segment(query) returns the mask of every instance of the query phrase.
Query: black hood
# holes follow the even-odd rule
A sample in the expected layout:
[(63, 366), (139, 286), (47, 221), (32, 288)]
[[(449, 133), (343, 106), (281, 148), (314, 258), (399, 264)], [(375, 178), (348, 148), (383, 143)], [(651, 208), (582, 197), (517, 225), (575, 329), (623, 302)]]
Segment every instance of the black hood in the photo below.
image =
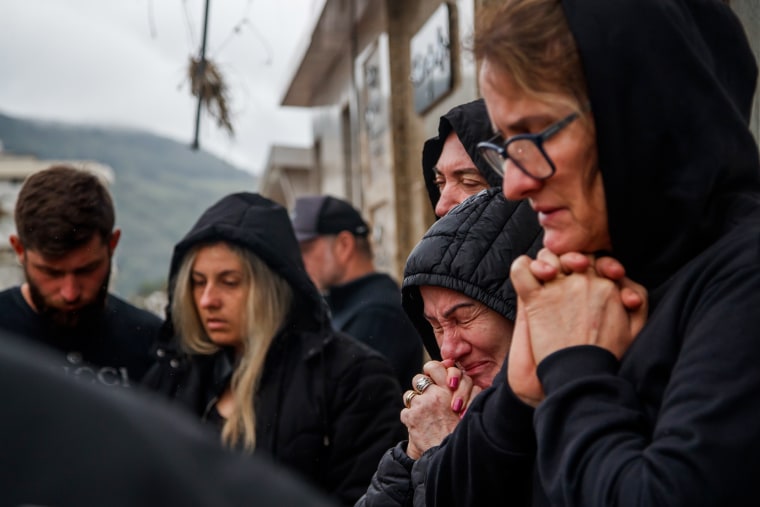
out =
[(749, 197), (760, 188), (758, 149), (748, 127), (758, 68), (740, 22), (728, 6), (716, 0), (562, 0), (562, 5), (579, 50), (588, 86), (592, 113), (596, 124), (599, 166), (603, 176), (613, 253), (626, 266), (629, 276), (652, 289), (716, 239), (722, 229), (725, 203), (743, 193)]
[[(194, 246), (222, 241), (233, 243), (251, 251), (264, 261), (269, 267), (288, 282), (294, 293), (294, 312), (298, 317), (296, 324), (301, 329), (318, 329), (327, 318), (326, 305), (305, 270), (287, 210), (278, 204), (258, 194), (242, 192), (225, 196), (205, 211), (186, 235), (175, 247), (171, 263), (169, 279), (169, 297), (172, 293), (176, 275), (184, 257)], [(167, 321), (172, 321), (169, 315)]]
[(440, 193), (434, 182), (435, 174), (433, 170), (437, 163), (443, 148), (446, 138), (454, 131), (475, 165), (491, 187), (501, 186), (502, 178), (492, 170), (476, 148), (478, 143), (486, 140), (493, 136), (493, 132), (483, 99), (479, 99), (474, 101), (454, 107), (439, 119), (438, 135), (429, 139), (424, 143), (422, 158), (423, 177), (433, 209), (437, 204), (440, 197)]
[(440, 359), (440, 352), (431, 327), (424, 317), (419, 287), (425, 285), (438, 286), (454, 290), (478, 301), (511, 320), (515, 320), (516, 306), (516, 294), (509, 278), (509, 272), (512, 261), (524, 253), (534, 257), (542, 245), (542, 230), (534, 213), (526, 201), (507, 201), (498, 187), (485, 190), (465, 200), (433, 224), (410, 254), (406, 264), (402, 288), (402, 304), (418, 331), (428, 352), (433, 359)]

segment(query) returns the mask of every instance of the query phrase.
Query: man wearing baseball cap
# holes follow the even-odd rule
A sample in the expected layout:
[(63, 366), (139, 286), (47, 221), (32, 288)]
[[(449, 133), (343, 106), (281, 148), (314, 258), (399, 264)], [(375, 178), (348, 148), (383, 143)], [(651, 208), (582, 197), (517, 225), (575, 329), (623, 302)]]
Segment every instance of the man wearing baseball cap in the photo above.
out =
[(413, 376), (420, 371), (422, 364), (422, 352), (421, 339), (401, 306), (400, 288), (389, 275), (375, 271), (369, 233), (369, 227), (359, 212), (350, 203), (332, 196), (314, 195), (297, 198), (291, 217), (294, 231), (299, 242), (306, 270), (318, 289), (323, 293), (332, 313), (333, 327), (353, 336), (386, 356), (394, 369), (402, 390), (406, 390)]

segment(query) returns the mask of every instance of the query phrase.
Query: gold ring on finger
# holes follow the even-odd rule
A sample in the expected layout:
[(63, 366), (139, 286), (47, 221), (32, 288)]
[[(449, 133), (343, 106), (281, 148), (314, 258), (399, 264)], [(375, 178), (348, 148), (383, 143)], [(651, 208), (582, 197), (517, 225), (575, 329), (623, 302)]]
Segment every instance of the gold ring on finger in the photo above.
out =
[(404, 404), (406, 408), (410, 408), (413, 397), (417, 395), (416, 391), (408, 390), (410, 391), (406, 391), (403, 397)]

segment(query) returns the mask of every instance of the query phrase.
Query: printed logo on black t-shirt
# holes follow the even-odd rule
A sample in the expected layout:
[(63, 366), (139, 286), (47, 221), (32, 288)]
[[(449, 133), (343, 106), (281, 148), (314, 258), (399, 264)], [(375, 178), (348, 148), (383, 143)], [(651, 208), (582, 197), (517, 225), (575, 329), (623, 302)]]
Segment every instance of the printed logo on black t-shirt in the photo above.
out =
[(110, 366), (100, 367), (84, 362), (81, 352), (71, 351), (66, 354), (66, 364), (62, 367), (66, 373), (82, 381), (110, 386), (132, 387), (129, 381), (128, 371), (126, 367), (118, 367)]

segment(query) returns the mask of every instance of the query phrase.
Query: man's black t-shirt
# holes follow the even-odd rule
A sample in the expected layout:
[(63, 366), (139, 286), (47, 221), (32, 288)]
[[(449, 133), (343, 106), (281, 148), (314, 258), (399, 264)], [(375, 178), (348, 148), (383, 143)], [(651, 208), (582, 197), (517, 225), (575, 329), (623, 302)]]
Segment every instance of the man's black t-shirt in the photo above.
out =
[(102, 316), (94, 321), (85, 322), (75, 328), (64, 328), (53, 325), (34, 311), (25, 300), (19, 287), (14, 287), (0, 292), (0, 329), (4, 329), (32, 342), (50, 347), (60, 352), (61, 366), (65, 372), (83, 381), (105, 385), (130, 387), (136, 384), (148, 369), (151, 361), (150, 348), (158, 334), (162, 320), (154, 314), (136, 307), (113, 295), (108, 294)]

